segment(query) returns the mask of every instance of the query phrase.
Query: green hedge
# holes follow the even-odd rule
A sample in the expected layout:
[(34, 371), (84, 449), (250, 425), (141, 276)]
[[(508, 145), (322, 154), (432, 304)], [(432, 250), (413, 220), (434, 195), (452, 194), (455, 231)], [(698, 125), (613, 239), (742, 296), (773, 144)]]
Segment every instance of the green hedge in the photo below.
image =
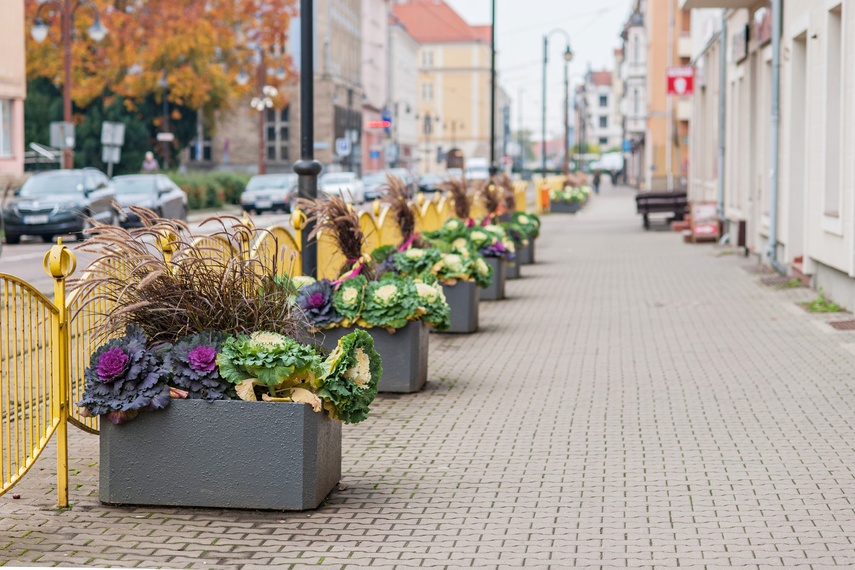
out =
[(193, 210), (213, 208), (219, 208), (226, 204), (239, 204), (239, 200), (251, 175), (246, 173), (226, 172), (200, 172), (196, 173), (167, 173), (170, 178), (187, 193), (189, 209)]

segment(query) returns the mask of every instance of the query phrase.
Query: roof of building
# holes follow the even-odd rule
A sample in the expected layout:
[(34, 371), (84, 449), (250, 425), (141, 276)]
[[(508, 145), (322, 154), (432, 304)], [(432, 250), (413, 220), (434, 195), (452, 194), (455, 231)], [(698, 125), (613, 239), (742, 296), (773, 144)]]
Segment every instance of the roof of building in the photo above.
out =
[(490, 26), (471, 26), (452, 8), (442, 0), (406, 0), (393, 6), (393, 13), (404, 25), (412, 37), (420, 43), (490, 42)]
[(593, 85), (600, 86), (610, 86), (612, 83), (612, 71), (593, 71), (589, 73), (590, 77), (590, 81)]

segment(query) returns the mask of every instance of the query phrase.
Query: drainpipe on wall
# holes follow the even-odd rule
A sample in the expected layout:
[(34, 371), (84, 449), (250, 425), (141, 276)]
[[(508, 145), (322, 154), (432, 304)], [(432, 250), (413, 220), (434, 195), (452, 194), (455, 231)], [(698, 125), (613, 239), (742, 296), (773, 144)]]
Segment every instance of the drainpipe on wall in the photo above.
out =
[(772, 66), (771, 105), (772, 105), (770, 142), (771, 160), (770, 185), (770, 220), (768, 244), (766, 254), (770, 265), (778, 272), (785, 275), (787, 271), (786, 266), (778, 261), (777, 256), (778, 227), (779, 159), (780, 113), (780, 49), (782, 30), (782, 0), (772, 0)]
[(720, 47), (719, 100), (719, 133), (718, 156), (718, 178), (717, 185), (718, 217), (722, 223), (725, 219), (725, 207), (724, 203), (725, 189), (725, 147), (726, 127), (727, 59), (727, 38), (726, 9), (722, 9), (721, 18)]

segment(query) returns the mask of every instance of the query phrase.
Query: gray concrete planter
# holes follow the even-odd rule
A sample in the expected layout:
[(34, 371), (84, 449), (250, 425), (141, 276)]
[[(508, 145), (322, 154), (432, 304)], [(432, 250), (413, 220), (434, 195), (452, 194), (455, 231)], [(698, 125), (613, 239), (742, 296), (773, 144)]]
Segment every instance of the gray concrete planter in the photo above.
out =
[(550, 212), (555, 213), (568, 213), (575, 214), (581, 209), (582, 205), (580, 202), (560, 202), (550, 201)]
[(485, 257), (486, 262), (493, 268), (493, 281), (490, 286), (481, 289), (480, 300), (501, 300), (505, 298), (505, 284), (507, 272), (507, 263), (504, 259), (496, 257)]
[(444, 331), (435, 331), (446, 333), (460, 333), (465, 334), (477, 332), (479, 324), (479, 303), (481, 288), (473, 281), (459, 281), (454, 285), (442, 285), (445, 296), (450, 308), (450, 327)]
[[(429, 350), (429, 328), (422, 322), (410, 322), (406, 326), (391, 333), (384, 329), (375, 327), (365, 330), (374, 338), (375, 347), (381, 358), (383, 370), (378, 389), (380, 392), (395, 393), (411, 393), (420, 391), (426, 382)], [(316, 337), (324, 347), (330, 350), (335, 348), (340, 338), (353, 331), (355, 327), (338, 328), (318, 332)]]
[(519, 257), (517, 255), (513, 261), (508, 261), (507, 263), (506, 280), (512, 280), (521, 278), (521, 265), (519, 261)]
[(529, 237), (527, 245), (523, 246), (517, 253), (517, 261), (522, 265), (529, 265), (535, 263), (535, 239)]
[(132, 422), (117, 426), (102, 418), (100, 436), (100, 501), (112, 504), (287, 510), (304, 510), (317, 508), (341, 479), (342, 424), (302, 403), (183, 400), (176, 399), (164, 410), (140, 413)]

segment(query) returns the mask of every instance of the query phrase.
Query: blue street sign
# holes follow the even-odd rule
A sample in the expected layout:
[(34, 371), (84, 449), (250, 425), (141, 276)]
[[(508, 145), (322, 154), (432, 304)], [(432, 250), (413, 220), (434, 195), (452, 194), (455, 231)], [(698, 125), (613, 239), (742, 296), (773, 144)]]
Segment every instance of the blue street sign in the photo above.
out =
[(392, 121), (392, 117), (390, 112), (388, 108), (385, 108), (382, 113), (381, 120), (388, 123), (389, 126), (385, 127), (384, 130), (386, 134), (390, 133)]
[(622, 148), (623, 152), (631, 152), (632, 150), (632, 145), (631, 141), (627, 139), (623, 141), (623, 146)]
[(335, 150), (337, 155), (341, 157), (346, 157), (350, 155), (352, 149), (351, 142), (349, 138), (337, 138), (335, 141)]

